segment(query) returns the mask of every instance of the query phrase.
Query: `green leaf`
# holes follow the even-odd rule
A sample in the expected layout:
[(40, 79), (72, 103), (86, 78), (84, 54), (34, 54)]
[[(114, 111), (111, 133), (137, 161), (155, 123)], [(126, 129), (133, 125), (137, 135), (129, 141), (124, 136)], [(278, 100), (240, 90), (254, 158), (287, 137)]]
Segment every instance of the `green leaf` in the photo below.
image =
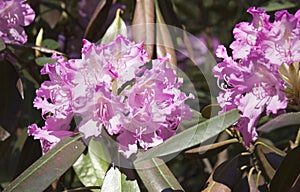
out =
[(58, 60), (54, 59), (53, 59), (49, 57), (39, 57), (35, 59), (35, 62), (40, 66), (44, 66), (46, 64), (53, 64)]
[(103, 185), (101, 191), (106, 192), (139, 192), (140, 190), (136, 180), (132, 181), (128, 180), (126, 180), (126, 176), (120, 172), (118, 168), (112, 167), (111, 167), (109, 171), (107, 173), (104, 179)]
[(104, 178), (104, 177), (109, 166), (111, 161), (108, 150), (102, 140), (98, 141), (93, 141), (95, 140), (91, 139), (88, 146), (88, 152), (86, 155), (84, 154), (81, 155), (78, 160), (74, 163), (73, 167), (76, 173), (76, 174), (80, 180), (86, 187), (91, 186), (102, 186)]
[(0, 52), (2, 52), (6, 47), (4, 40), (0, 38)]
[(59, 43), (52, 39), (44, 39), (41, 44), (41, 46), (49, 49), (53, 49), (54, 50), (59, 48), (60, 47)]
[(136, 0), (135, 8), (134, 13), (132, 24), (132, 32), (133, 40), (136, 42), (142, 42), (142, 40), (145, 44), (144, 48), (145, 48), (146, 52), (148, 53), (149, 59), (152, 58), (153, 54), (154, 44), (154, 21), (155, 17), (154, 8), (154, 0)]
[(263, 132), (269, 132), (276, 129), (287, 126), (294, 125), (300, 125), (300, 112), (290, 112), (292, 113), (288, 113), (280, 115), (264, 124), (265, 125), (260, 126), (257, 130)]
[(113, 22), (107, 30), (102, 39), (101, 40), (101, 44), (106, 43), (108, 43), (112, 41), (120, 34), (127, 36), (127, 28), (125, 23), (122, 19), (120, 15), (122, 10), (120, 9), (118, 9), (116, 13), (116, 17)]
[(134, 163), (134, 165), (136, 169), (138, 174), (145, 185), (149, 192), (163, 191), (165, 189), (182, 190), (183, 192), (183, 189), (175, 177), (164, 162), (163, 160), (157, 158), (154, 158), (143, 161)]
[(82, 153), (86, 147), (83, 142), (79, 139), (83, 136), (78, 135), (76, 136), (67, 138), (60, 142), (39, 159), (27, 169), (5, 188), (4, 192), (12, 191), (17, 192), (23, 192), (42, 191), (46, 189), (50, 184), (58, 178), (68, 169), (69, 169)]
[(300, 154), (300, 147), (298, 146), (289, 152), (283, 160), (281, 164), (270, 183), (270, 191), (275, 192), (291, 191), (292, 186), (299, 176), (300, 174), (300, 168), (299, 164)]
[(217, 135), (231, 125), (237, 121), (240, 117), (239, 113), (237, 109), (232, 110), (212, 118), (204, 122), (194, 126), (181, 132), (167, 140), (163, 143), (143, 153), (139, 153), (137, 156), (137, 162), (144, 159), (167, 155), (178, 152), (199, 144)]
[(280, 10), (292, 8), (296, 7), (296, 4), (293, 3), (288, 1), (284, 1), (280, 2), (276, 1), (272, 0), (274, 1), (269, 1), (267, 4), (267, 5), (261, 7), (264, 9), (268, 12)]
[(201, 113), (203, 117), (208, 119), (217, 115), (218, 115), (218, 113), (221, 109), (220, 105), (216, 104), (212, 104), (205, 106), (201, 111)]

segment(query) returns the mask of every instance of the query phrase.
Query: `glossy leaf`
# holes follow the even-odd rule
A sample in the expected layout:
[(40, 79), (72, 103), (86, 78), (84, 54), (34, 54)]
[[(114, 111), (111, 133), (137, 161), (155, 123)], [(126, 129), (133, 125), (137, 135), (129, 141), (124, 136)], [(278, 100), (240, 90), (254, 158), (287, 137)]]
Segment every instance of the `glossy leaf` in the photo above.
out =
[(123, 34), (121, 35), (127, 36), (127, 28), (125, 23), (122, 19), (120, 15), (122, 10), (120, 9), (118, 9), (116, 13), (116, 16), (113, 22), (107, 30), (102, 39), (101, 38), (101, 43), (108, 43), (114, 40), (118, 35), (119, 34)]
[(250, 157), (246, 156), (239, 155), (237, 156), (231, 160), (226, 161), (217, 167), (213, 172), (209, 178), (207, 182), (207, 187), (202, 191), (207, 192), (218, 192), (220, 191), (229, 192), (233, 191), (234, 188), (238, 186), (242, 179), (243, 170), (241, 170), (241, 168), (249, 163), (249, 158)]
[(166, 24), (159, 8), (159, 6), (157, 0), (155, 2), (156, 22), (156, 53), (158, 58), (161, 57), (166, 57), (168, 53), (171, 58), (170, 59), (170, 64), (176, 66), (177, 64), (176, 55), (175, 53), (174, 46), (170, 32), (167, 25)]
[(104, 177), (108, 168), (110, 164), (110, 157), (105, 145), (104, 144), (101, 140), (99, 141), (95, 141), (91, 139), (88, 146), (88, 153), (86, 154), (82, 154), (79, 158), (74, 164), (73, 167), (76, 173), (76, 174), (80, 180), (86, 187), (91, 186), (102, 186)]
[(164, 162), (164, 161), (158, 158), (151, 158), (153, 159), (148, 159), (144, 161), (138, 162), (134, 164), (138, 174), (149, 192), (163, 191), (163, 190), (167, 189), (178, 190), (182, 190), (183, 192), (183, 189), (175, 177)]
[(289, 152), (283, 160), (280, 166), (276, 172), (270, 184), (270, 191), (275, 192), (277, 192), (290, 191), (294, 183), (299, 176), (300, 174), (300, 168), (299, 164), (300, 154), (300, 147), (298, 146)]
[(137, 42), (144, 42), (144, 47), (147, 53), (148, 53), (149, 59), (152, 58), (153, 54), (154, 44), (154, 21), (155, 17), (154, 6), (154, 0), (136, 0), (136, 2), (133, 19), (132, 24), (132, 36), (134, 41)]
[(293, 112), (284, 114), (278, 116), (273, 119), (272, 119), (263, 125), (258, 128), (259, 131), (264, 132), (269, 132), (282, 127), (293, 125), (300, 125), (300, 112)]
[(101, 189), (101, 191), (106, 192), (139, 192), (140, 190), (136, 180), (132, 181), (128, 180), (126, 180), (126, 176), (122, 173), (120, 172), (118, 168), (112, 167), (111, 167), (107, 173), (104, 179), (103, 185)]
[(217, 116), (183, 131), (179, 133), (167, 140), (163, 143), (143, 153), (139, 153), (138, 155), (137, 161), (145, 159), (154, 157), (167, 155), (178, 152), (199, 144), (217, 135), (231, 125), (237, 121), (240, 117), (238, 110), (235, 109)]
[(85, 147), (84, 143), (80, 140), (81, 134), (76, 136), (65, 139), (59, 143), (50, 150), (27, 169), (12, 182), (6, 187), (4, 191), (27, 192), (38, 191), (42, 191), (48, 187), (52, 182), (58, 178), (68, 169), (69, 169), (82, 153), (84, 151)]
[(87, 26), (84, 34), (84, 38), (86, 38), (90, 40), (95, 40), (100, 38), (100, 30), (99, 30), (101, 27), (105, 22), (110, 8), (112, 3), (112, 0), (100, 0)]

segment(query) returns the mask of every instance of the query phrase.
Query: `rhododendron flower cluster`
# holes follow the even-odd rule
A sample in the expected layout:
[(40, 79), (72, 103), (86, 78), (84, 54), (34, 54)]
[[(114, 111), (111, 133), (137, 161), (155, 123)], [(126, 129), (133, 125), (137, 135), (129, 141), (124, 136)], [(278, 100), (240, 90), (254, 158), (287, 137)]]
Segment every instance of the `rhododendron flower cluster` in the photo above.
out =
[(35, 13), (31, 7), (27, 4), (24, 4), (24, 0), (4, 0), (0, 1), (0, 26), (1, 24), (0, 33), (0, 38), (2, 38), (6, 44), (7, 43), (23, 44), (27, 42), (27, 36), (23, 28), (23, 27), (28, 25), (33, 21), (35, 17)]
[[(28, 133), (41, 141), (43, 152), (45, 153), (62, 139), (67, 137), (78, 131), (84, 134), (84, 138), (99, 137), (104, 128), (111, 135), (116, 135), (120, 151), (127, 157), (136, 152), (139, 147), (146, 149), (158, 145), (168, 138), (174, 135), (180, 122), (193, 116), (190, 109), (184, 102), (189, 98), (193, 98), (193, 94), (187, 95), (179, 90), (183, 80), (177, 77), (175, 70), (167, 65), (168, 58), (161, 58), (148, 62), (148, 56), (143, 47), (143, 43), (136, 44), (120, 34), (114, 41), (108, 44), (96, 45), (83, 39), (82, 58), (66, 61), (60, 56), (52, 55), (58, 61), (54, 64), (46, 64), (41, 72), (49, 76), (49, 81), (44, 82), (37, 91), (37, 96), (34, 101), (34, 106), (42, 110), (42, 114), (45, 119), (45, 125), (40, 128), (35, 124), (29, 126)], [(71, 131), (70, 123), (74, 118), (77, 123), (75, 130)]]
[(288, 65), (296, 61), (300, 62), (300, 31), (299, 10), (294, 16), (285, 10), (275, 12), (275, 21), (269, 22), (269, 16), (262, 8), (251, 8), (247, 10), (253, 17), (252, 22), (242, 22), (236, 25), (233, 31), (235, 40), (231, 43), (230, 47), (232, 50), (232, 56), (228, 56), (227, 52), (224, 46), (219, 46), (216, 52), (217, 56), (224, 60), (216, 65), (213, 71), (219, 82), (224, 79), (224, 85), (219, 85), (223, 90), (217, 98), (219, 103), (223, 109), (221, 113), (237, 107), (240, 110), (242, 118), (236, 124), (237, 128), (243, 135), (246, 145), (257, 139), (256, 126), (261, 115), (265, 112), (267, 115), (271, 114), (277, 114), (282, 111), (287, 107), (287, 100), (286, 95), (281, 91), (285, 88), (284, 83), (280, 78), (278, 72), (280, 65), (284, 63)]

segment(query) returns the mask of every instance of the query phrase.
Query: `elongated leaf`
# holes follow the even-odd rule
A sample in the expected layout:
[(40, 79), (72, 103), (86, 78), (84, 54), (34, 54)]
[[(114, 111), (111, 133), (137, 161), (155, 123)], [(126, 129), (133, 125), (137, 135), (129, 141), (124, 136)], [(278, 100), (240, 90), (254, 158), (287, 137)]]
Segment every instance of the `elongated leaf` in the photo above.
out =
[(155, 16), (154, 9), (154, 0), (136, 0), (136, 2), (132, 24), (132, 34), (133, 40), (137, 42), (142, 42), (142, 40), (145, 44), (144, 48), (148, 54), (150, 60), (151, 59), (153, 55), (154, 43), (154, 20)]
[(284, 9), (288, 9), (291, 8), (296, 7), (296, 4), (293, 3), (288, 1), (283, 1), (279, 2), (276, 0), (268, 1), (267, 5), (261, 7), (264, 9), (268, 12), (280, 10)]
[(120, 172), (118, 168), (112, 167), (111, 167), (109, 171), (107, 173), (105, 177), (101, 191), (106, 192), (139, 192), (140, 190), (136, 180), (132, 181), (126, 180), (126, 176)]
[(174, 136), (167, 140), (162, 144), (143, 153), (139, 153), (138, 155), (137, 161), (145, 159), (150, 158), (172, 154), (202, 143), (203, 142), (217, 135), (231, 125), (237, 121), (240, 117), (238, 110), (235, 109), (228, 112), (222, 114), (218, 116), (212, 118), (204, 122), (194, 126)]
[(282, 162), (280, 166), (276, 172), (270, 184), (270, 191), (275, 192), (291, 191), (292, 186), (300, 174), (300, 168), (299, 164), (300, 154), (300, 147), (298, 146), (288, 153)]
[(134, 164), (138, 174), (142, 180), (149, 192), (163, 191), (163, 190), (167, 189), (178, 190), (182, 190), (183, 192), (183, 189), (175, 177), (164, 162), (160, 159), (156, 158), (152, 158), (144, 161), (138, 162)]
[(167, 25), (166, 25), (163, 17), (160, 11), (159, 6), (157, 0), (155, 1), (156, 21), (156, 47), (157, 57), (166, 57), (168, 53), (169, 54), (171, 58), (170, 61), (171, 65), (172, 65), (176, 66), (177, 64), (176, 56), (174, 48), (174, 46), (170, 32)]
[(23, 85), (22, 80), (23, 79), (19, 78), (16, 84), (17, 89), (22, 99), (24, 100), (24, 89)]
[(118, 35), (119, 34), (123, 34), (121, 35), (127, 36), (127, 28), (125, 23), (122, 19), (120, 15), (122, 10), (120, 9), (118, 9), (116, 13), (116, 17), (113, 22), (107, 30), (102, 39), (101, 38), (101, 43), (108, 43), (114, 40)]
[(276, 129), (287, 126), (294, 125), (300, 125), (300, 112), (292, 112), (294, 113), (289, 113), (283, 114), (269, 121), (263, 125), (258, 128), (259, 131), (264, 132), (269, 132)]
[(105, 175), (110, 163), (110, 157), (106, 147), (102, 141), (94, 141), (92, 138), (89, 143), (88, 152), (87, 154), (82, 154), (79, 158), (74, 164), (73, 167), (77, 175), (80, 180), (86, 187), (91, 186), (102, 186), (104, 178)]
[(112, 0), (100, 0), (87, 26), (84, 34), (84, 38), (86, 38), (90, 40), (94, 40), (99, 39), (101, 35), (100, 33), (100, 29), (101, 27), (105, 22), (108, 15), (108, 13), (112, 3)]
[(85, 146), (81, 140), (80, 142), (81, 135), (76, 135), (78, 136), (68, 138), (63, 140), (50, 150), (27, 169), (4, 189), (5, 192), (11, 191), (18, 192), (23, 192), (42, 191), (48, 187), (54, 180), (58, 178), (68, 169), (69, 169), (85, 149)]

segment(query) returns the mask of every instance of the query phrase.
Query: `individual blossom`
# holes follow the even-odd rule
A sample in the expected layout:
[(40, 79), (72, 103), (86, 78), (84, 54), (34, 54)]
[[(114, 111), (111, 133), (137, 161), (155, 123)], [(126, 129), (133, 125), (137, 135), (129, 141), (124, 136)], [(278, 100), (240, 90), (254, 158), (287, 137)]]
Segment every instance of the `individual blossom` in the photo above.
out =
[(6, 44), (7, 43), (23, 44), (27, 42), (27, 36), (25, 32), (23, 27), (28, 25), (34, 20), (35, 16), (35, 14), (33, 10), (28, 4), (24, 4), (24, 0), (4, 0), (0, 1), (0, 26), (1, 24), (0, 33), (0, 38), (2, 38)]
[(253, 18), (252, 22), (242, 22), (236, 25), (233, 31), (235, 40), (231, 43), (230, 47), (232, 50), (232, 56), (228, 56), (227, 52), (224, 46), (219, 46), (216, 52), (218, 57), (224, 60), (213, 68), (214, 75), (218, 78), (218, 82), (225, 81), (218, 86), (222, 89), (217, 99), (222, 109), (221, 113), (237, 107), (241, 113), (241, 119), (237, 122), (236, 127), (243, 135), (246, 145), (249, 146), (250, 142), (255, 141), (257, 137), (256, 127), (259, 119), (263, 113), (269, 114), (277, 114), (282, 111), (287, 107), (287, 100), (286, 96), (282, 91), (285, 87), (283, 80), (279, 76), (278, 69), (283, 62), (288, 65), (294, 62), (299, 62), (300, 30), (299, 21), (297, 14), (293, 15), (289, 13), (285, 10), (276, 12), (274, 22), (269, 21), (270, 16), (261, 8), (251, 8), (247, 11), (252, 14)]

